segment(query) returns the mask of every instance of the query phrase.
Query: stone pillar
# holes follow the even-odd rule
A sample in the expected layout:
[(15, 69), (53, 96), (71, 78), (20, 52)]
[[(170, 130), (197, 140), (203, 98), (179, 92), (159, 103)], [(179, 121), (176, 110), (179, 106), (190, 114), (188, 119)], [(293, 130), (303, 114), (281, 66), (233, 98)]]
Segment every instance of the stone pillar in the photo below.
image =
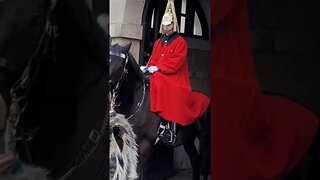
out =
[(145, 4), (145, 0), (110, 0), (110, 19), (109, 30), (112, 40), (111, 44), (117, 43), (122, 46), (126, 45), (130, 42), (132, 42), (130, 51), (138, 63), (139, 60), (140, 43), (142, 39), (143, 26), (141, 24), (142, 17), (144, 4)]

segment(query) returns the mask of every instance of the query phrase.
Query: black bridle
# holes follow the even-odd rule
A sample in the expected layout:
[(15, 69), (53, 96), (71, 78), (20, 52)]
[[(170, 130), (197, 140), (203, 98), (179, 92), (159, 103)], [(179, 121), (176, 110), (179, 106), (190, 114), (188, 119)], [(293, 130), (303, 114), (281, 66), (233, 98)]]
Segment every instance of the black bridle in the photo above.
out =
[[(30, 57), (26, 66), (24, 70), (18, 79), (13, 85), (10, 90), (10, 95), (11, 101), (10, 106), (9, 115), (7, 119), (8, 125), (8, 130), (9, 142), (6, 143), (8, 147), (6, 148), (10, 151), (15, 152), (16, 141), (28, 139), (29, 141), (32, 137), (16, 137), (16, 129), (20, 119), (20, 116), (24, 111), (27, 105), (27, 101), (26, 99), (30, 91), (31, 87), (35, 80), (35, 79), (39, 72), (41, 64), (47, 53), (50, 46), (53, 52), (55, 48), (55, 42), (59, 35), (58, 33), (58, 29), (53, 20), (52, 15), (53, 11), (56, 6), (58, 0), (52, 0), (48, 11), (46, 15), (46, 23), (42, 32), (37, 46)], [(32, 162), (31, 155), (27, 149), (27, 155), (31, 163)], [(25, 148), (28, 149), (28, 147)]]
[[(125, 64), (124, 64), (122, 72), (119, 79), (114, 88), (109, 91), (110, 106), (110, 110), (109, 115), (110, 117), (114, 115), (115, 115), (116, 109), (120, 106), (119, 103), (116, 102), (120, 88), (124, 81), (128, 73), (127, 65), (129, 60), (129, 53), (125, 54), (113, 51), (111, 51), (110, 50), (109, 55), (118, 57), (124, 59), (125, 59)], [(148, 86), (148, 84), (144, 79), (143, 82), (143, 92), (141, 100), (136, 104), (136, 108), (131, 115), (127, 116), (126, 117), (127, 120), (131, 119), (140, 109), (145, 99), (146, 94), (146, 90)], [(141, 87), (140, 85), (139, 89)], [(111, 58), (110, 61), (111, 63)]]
[[(125, 78), (128, 73), (128, 71), (126, 67), (129, 59), (129, 55), (128, 53), (126, 54), (113, 51), (109, 51), (109, 55), (118, 57), (122, 59), (125, 59), (125, 61), (121, 75), (119, 79), (115, 85), (115, 87), (111, 90), (114, 92), (118, 92)], [(114, 83), (112, 79), (109, 80), (109, 84), (112, 88), (113, 83)], [(111, 57), (109, 60), (109, 63), (111, 63)]]
[[(113, 89), (109, 90), (109, 103), (110, 105), (109, 116), (113, 116), (116, 111), (115, 108), (116, 103), (116, 99), (117, 99), (120, 88), (126, 77), (128, 73), (127, 66), (126, 68), (129, 59), (129, 55), (128, 53), (126, 54), (114, 51), (109, 51), (109, 55), (112, 56), (118, 57), (125, 60), (124, 66), (123, 67), (122, 72), (118, 81), (117, 81)], [(109, 82), (109, 87), (113, 87), (114, 86), (112, 86), (114, 82), (110, 79)], [(109, 63), (111, 63), (111, 58), (109, 58)]]
[[(23, 72), (19, 78), (14, 84), (10, 91), (11, 100), (10, 109), (9, 115), (7, 120), (9, 131), (8, 129), (9, 135), (8, 149), (16, 154), (16, 142), (22, 140), (29, 140), (33, 138), (24, 136), (16, 138), (16, 131), (21, 115), (24, 111), (27, 105), (27, 97), (30, 91), (31, 87), (35, 80), (35, 79), (39, 72), (42, 62), (47, 54), (49, 50), (52, 50), (52, 57), (54, 61), (56, 57), (54, 56), (55, 48), (56, 48), (55, 43), (59, 35), (58, 31), (58, 27), (55, 22), (53, 12), (57, 4), (58, 0), (51, 0), (50, 7), (46, 15), (46, 23), (41, 35), (37, 46), (29, 60), (27, 65)], [(66, 173), (65, 173), (58, 178), (60, 180), (68, 179), (71, 176), (87, 161), (96, 150), (98, 146), (104, 140), (107, 134), (108, 119), (106, 115), (104, 119), (99, 120), (91, 131), (85, 143), (81, 148), (80, 152), (74, 157), (76, 157), (71, 167), (67, 169)], [(30, 162), (32, 163), (32, 159), (27, 146), (26, 148), (26, 152)]]

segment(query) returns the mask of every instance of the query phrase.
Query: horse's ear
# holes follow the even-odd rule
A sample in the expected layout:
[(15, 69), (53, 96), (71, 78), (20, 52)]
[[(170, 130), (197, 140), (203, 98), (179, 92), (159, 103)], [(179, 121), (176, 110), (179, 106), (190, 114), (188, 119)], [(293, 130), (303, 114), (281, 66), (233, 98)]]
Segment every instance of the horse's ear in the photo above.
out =
[(131, 47), (132, 42), (129, 43), (129, 44), (124, 47), (124, 51), (127, 52), (128, 52)]

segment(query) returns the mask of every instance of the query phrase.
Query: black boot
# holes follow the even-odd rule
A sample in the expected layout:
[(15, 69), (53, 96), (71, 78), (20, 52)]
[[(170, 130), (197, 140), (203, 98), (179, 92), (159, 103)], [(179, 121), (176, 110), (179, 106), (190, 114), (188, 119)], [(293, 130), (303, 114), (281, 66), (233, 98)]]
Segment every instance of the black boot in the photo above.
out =
[(166, 122), (165, 126), (164, 123), (160, 123), (160, 127), (158, 132), (158, 136), (161, 141), (165, 144), (171, 145), (169, 144), (174, 144), (176, 140), (176, 124), (177, 123), (173, 122), (166, 121)]

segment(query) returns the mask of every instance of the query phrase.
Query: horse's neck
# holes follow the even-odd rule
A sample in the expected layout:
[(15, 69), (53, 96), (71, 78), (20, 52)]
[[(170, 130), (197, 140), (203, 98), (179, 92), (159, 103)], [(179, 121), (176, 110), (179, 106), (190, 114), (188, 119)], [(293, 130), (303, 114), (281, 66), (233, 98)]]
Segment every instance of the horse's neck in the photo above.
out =
[(146, 85), (139, 77), (136, 73), (132, 68), (128, 68), (128, 73), (126, 78), (121, 86), (120, 91), (118, 97), (118, 102), (120, 105), (120, 113), (125, 113), (123, 114), (129, 115), (134, 112), (138, 103), (143, 103), (139, 101), (141, 101), (147, 99), (144, 97), (148, 89)]

